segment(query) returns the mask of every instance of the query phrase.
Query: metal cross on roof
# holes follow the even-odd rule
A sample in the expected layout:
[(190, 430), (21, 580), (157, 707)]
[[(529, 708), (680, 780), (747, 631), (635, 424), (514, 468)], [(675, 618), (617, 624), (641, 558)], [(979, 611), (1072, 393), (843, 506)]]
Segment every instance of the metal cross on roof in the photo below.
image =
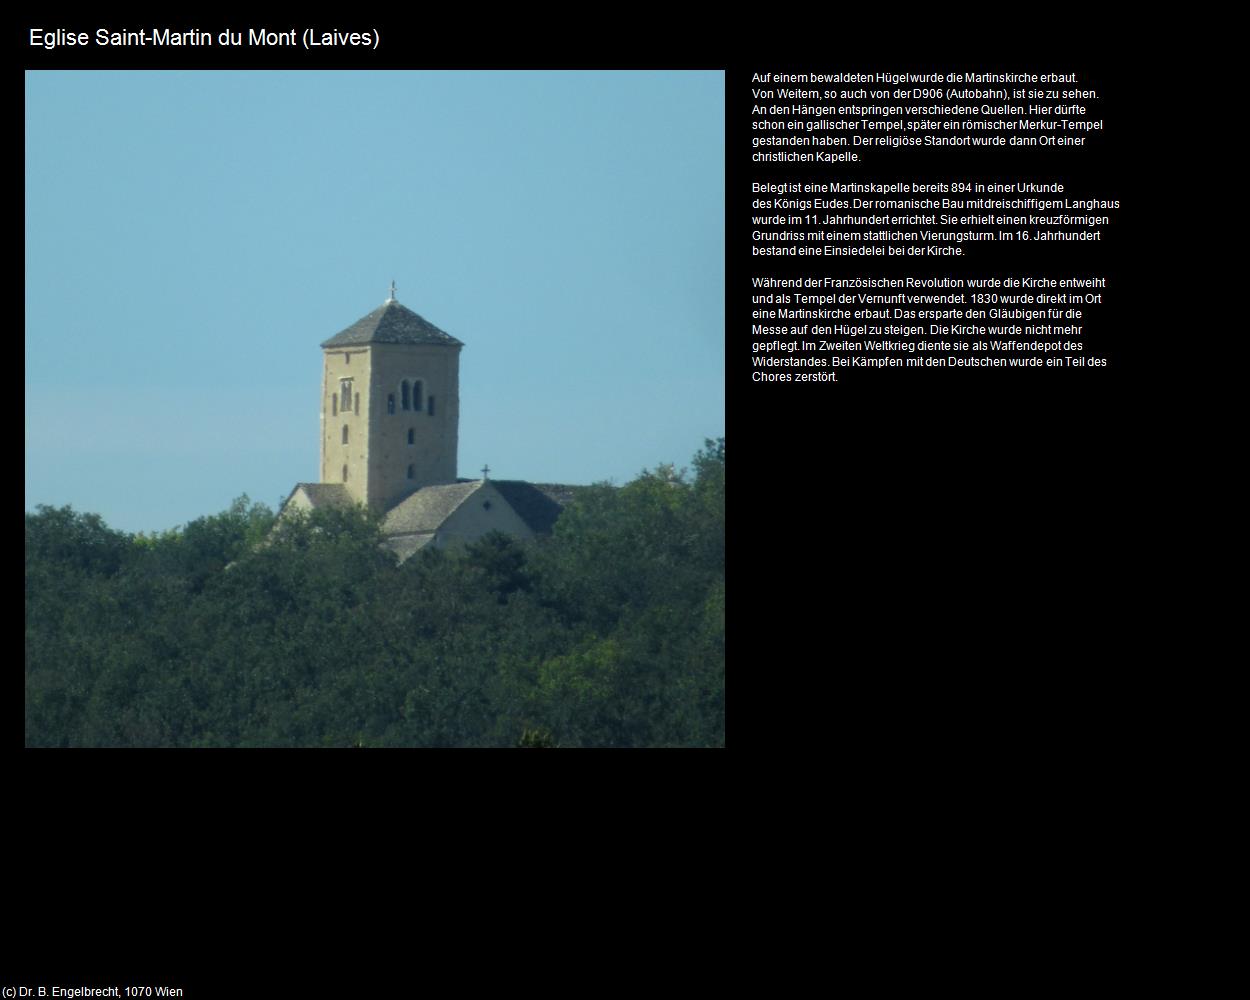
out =
[(489, 467), (488, 465), (484, 465), (481, 471), (483, 472), (483, 480), (488, 479)]
[(396, 281), (392, 280), (390, 286), (390, 295), (388, 301), (395, 301), (395, 293), (396, 287), (395, 282)]

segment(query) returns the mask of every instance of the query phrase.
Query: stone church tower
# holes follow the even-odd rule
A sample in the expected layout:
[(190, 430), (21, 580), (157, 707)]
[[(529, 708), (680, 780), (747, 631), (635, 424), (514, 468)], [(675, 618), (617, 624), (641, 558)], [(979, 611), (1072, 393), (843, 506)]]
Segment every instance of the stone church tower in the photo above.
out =
[(457, 482), (459, 395), (459, 355), (462, 343), (396, 301), (393, 282), (390, 296), (383, 305), (325, 342), (321, 409), (320, 483), (342, 485), (353, 499), (377, 510), (388, 510), (400, 500), (424, 486)]
[(324, 364), (321, 392), (320, 475), (318, 483), (297, 483), (281, 507), (280, 518), (363, 504), (382, 514), (382, 546), (402, 562), (427, 546), (437, 549), (470, 543), (496, 531), (522, 541), (550, 534), (564, 506), (574, 498), (577, 486), (486, 479), (489, 469), (484, 467), (480, 481), (457, 478), (460, 342), (396, 301), (392, 282), (391, 295), (383, 305), (322, 344)]

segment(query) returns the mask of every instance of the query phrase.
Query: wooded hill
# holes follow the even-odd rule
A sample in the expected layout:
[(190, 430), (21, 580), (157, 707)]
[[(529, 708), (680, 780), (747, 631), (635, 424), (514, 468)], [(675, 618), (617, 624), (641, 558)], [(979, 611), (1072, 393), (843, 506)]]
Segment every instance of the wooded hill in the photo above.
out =
[(321, 510), (274, 526), (274, 512), (243, 497), (225, 511), (155, 537), (111, 531), (97, 515), (47, 507), (25, 517), (26, 603), (26, 746), (558, 746), (720, 746), (724, 744), (724, 439), (706, 444), (688, 472), (662, 466), (623, 486), (587, 486), (558, 519), (552, 537), (523, 545), (496, 533), (459, 551), (424, 550), (400, 566), (379, 545), (379, 520), (362, 510)]

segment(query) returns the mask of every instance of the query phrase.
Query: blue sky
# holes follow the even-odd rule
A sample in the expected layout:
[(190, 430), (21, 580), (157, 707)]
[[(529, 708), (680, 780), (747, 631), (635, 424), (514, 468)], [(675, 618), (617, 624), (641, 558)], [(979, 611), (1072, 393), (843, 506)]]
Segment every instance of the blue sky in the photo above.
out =
[(274, 506), (297, 482), (317, 479), (321, 342), (383, 303), (394, 278), (398, 300), (462, 341), (459, 475), (475, 476), (486, 461), (497, 478), (569, 483), (624, 482), (662, 461), (684, 466), (706, 438), (724, 434), (724, 83), (722, 72), (518, 73), (312, 72), (30, 72), (26, 78), (26, 325), (25, 330), (26, 506), (71, 504), (125, 531), (161, 530), (223, 509), (242, 492)]

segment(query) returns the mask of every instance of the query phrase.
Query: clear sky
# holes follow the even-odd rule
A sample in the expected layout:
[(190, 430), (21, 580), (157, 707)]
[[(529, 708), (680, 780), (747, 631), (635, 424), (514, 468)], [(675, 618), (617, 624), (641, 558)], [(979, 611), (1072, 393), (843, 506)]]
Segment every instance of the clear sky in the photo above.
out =
[(26, 78), (25, 504), (72, 504), (125, 531), (158, 531), (223, 509), (240, 493), (275, 506), (297, 482), (317, 480), (321, 342), (381, 305), (394, 278), (399, 301), (462, 341), (459, 475), (473, 478), (487, 461), (493, 478), (572, 483), (627, 480), (662, 461), (684, 466), (706, 438), (724, 434), (724, 82), (722, 72), (518, 73), (448, 72), (30, 72)]

